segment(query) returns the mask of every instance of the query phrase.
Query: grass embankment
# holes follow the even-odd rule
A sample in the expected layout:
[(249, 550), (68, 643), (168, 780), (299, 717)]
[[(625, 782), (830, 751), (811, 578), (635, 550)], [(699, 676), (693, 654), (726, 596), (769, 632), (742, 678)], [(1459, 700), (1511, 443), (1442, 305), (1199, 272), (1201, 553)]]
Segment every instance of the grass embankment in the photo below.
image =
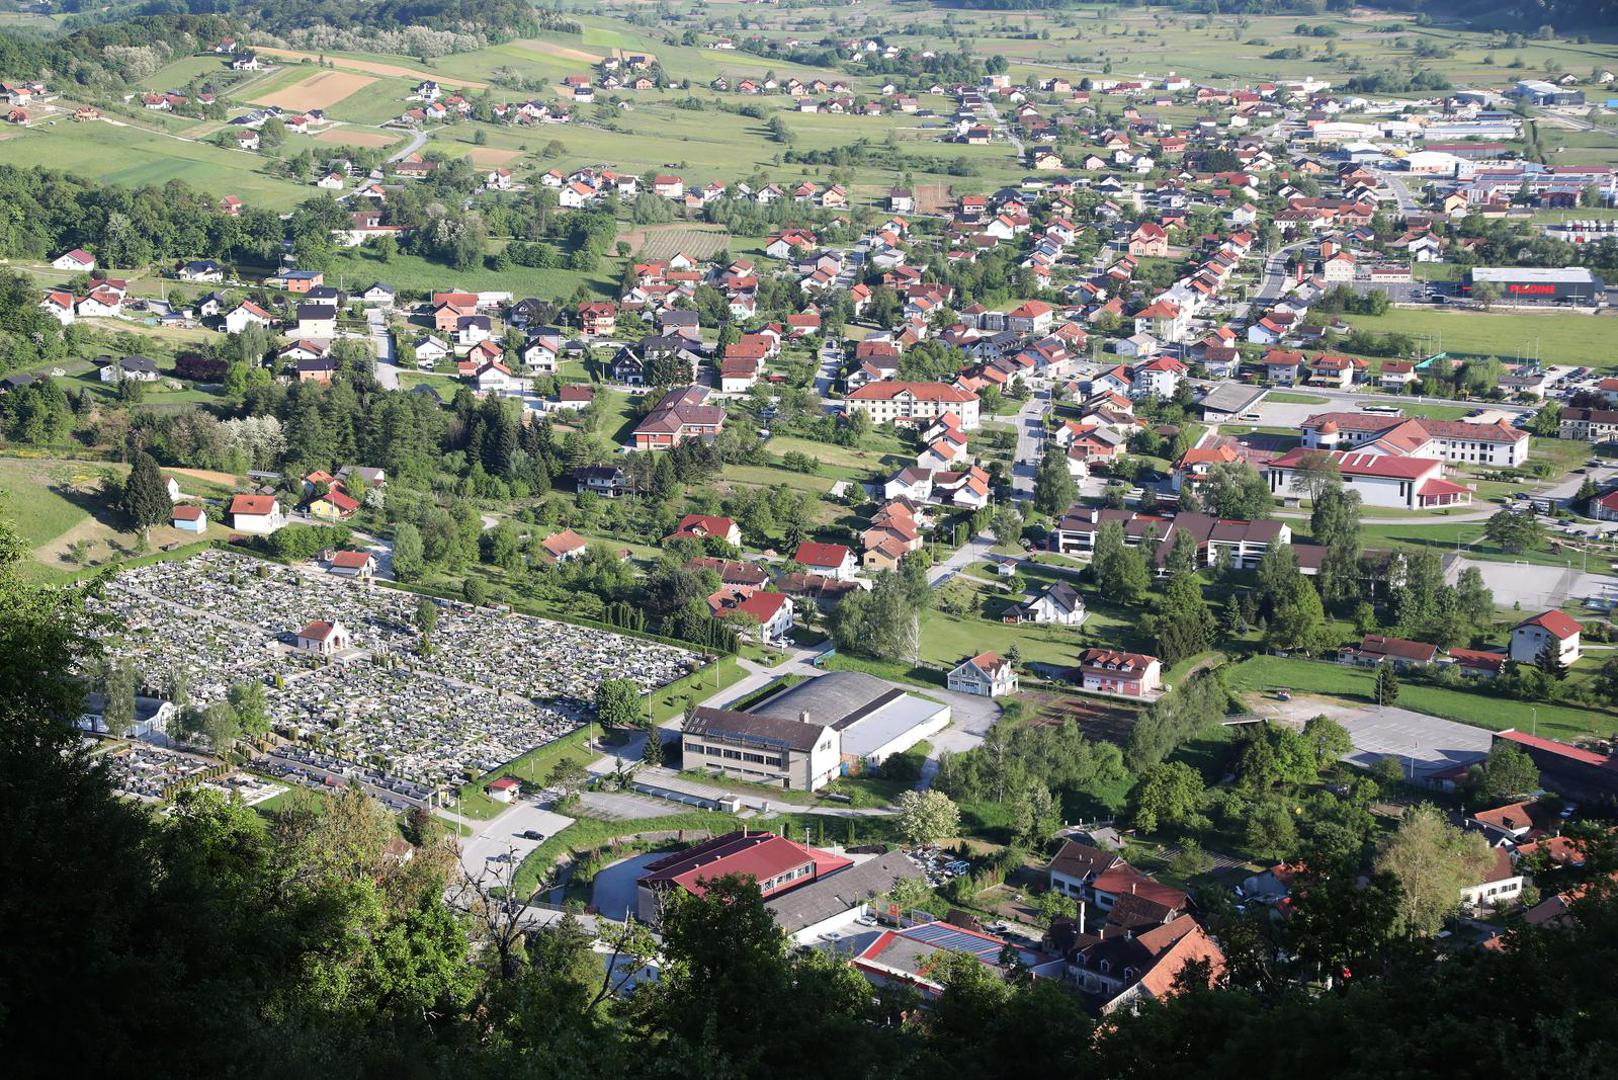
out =
[[(1486, 682), (1478, 683), (1475, 690), (1433, 686), (1402, 679), (1397, 703), (1399, 707), (1492, 730), (1537, 730), (1540, 735), (1565, 741), (1588, 735), (1610, 736), (1618, 733), (1618, 715), (1610, 711), (1558, 704), (1535, 704), (1502, 697)], [(1374, 704), (1374, 671), (1327, 662), (1260, 655), (1228, 668), (1232, 690), (1255, 692), (1282, 688), (1340, 698), (1359, 704)], [(1588, 674), (1577, 670), (1574, 679)]]

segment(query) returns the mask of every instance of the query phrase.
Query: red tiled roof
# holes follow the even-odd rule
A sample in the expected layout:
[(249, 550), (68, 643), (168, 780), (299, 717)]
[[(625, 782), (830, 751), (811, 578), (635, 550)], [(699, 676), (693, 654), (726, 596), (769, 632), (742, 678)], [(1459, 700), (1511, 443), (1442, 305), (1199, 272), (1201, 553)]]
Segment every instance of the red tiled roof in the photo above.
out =
[(276, 505), (276, 501), (273, 496), (241, 494), (234, 496), (228, 511), (233, 515), (260, 516), (272, 513)]
[(1565, 640), (1581, 632), (1582, 628), (1578, 622), (1559, 610), (1549, 610), (1524, 621), (1519, 626), (1536, 625), (1542, 627), (1561, 640)]
[(802, 565), (835, 569), (843, 565), (850, 554), (850, 549), (846, 545), (811, 542), (806, 541), (800, 544), (794, 555), (794, 560)]

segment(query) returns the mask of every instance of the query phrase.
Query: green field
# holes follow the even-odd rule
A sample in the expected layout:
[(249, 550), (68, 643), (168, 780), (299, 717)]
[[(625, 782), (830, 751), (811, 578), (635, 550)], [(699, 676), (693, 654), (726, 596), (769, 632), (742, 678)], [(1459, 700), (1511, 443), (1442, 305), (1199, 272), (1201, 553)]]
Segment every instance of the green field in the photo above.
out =
[(1537, 356), (1547, 363), (1571, 364), (1603, 368), (1618, 367), (1618, 357), (1604, 344), (1618, 329), (1618, 317), (1567, 312), (1519, 313), (1394, 309), (1381, 316), (1344, 315), (1355, 328), (1378, 333), (1401, 333), (1416, 339), (1421, 352), (1446, 352), (1454, 356), (1495, 356), (1508, 363)]
[(415, 255), (397, 254), (385, 263), (360, 250), (348, 250), (334, 256), (326, 267), (326, 277), (340, 288), (363, 288), (376, 281), (383, 281), (404, 293), (421, 294), (451, 289), (511, 291), (515, 296), (569, 300), (581, 284), (599, 296), (616, 296), (623, 264), (615, 258), (602, 259), (599, 270), (592, 272), (532, 268), (515, 266), (505, 271), (494, 271), (485, 266), (463, 271)]
[(105, 122), (75, 124), (67, 119), (29, 129), (6, 141), (1, 156), (8, 164), (62, 169), (99, 181), (133, 187), (162, 184), (179, 178), (197, 189), (219, 195), (235, 194), (251, 205), (287, 209), (310, 196), (312, 189), (264, 172), (271, 159), (254, 154), (166, 136), (136, 127)]
[[(1618, 717), (1609, 711), (1550, 704), (1533, 705), (1490, 693), (1487, 683), (1480, 684), (1477, 692), (1425, 685), (1402, 679), (1397, 704), (1405, 708), (1498, 731), (1512, 727), (1527, 731), (1537, 726), (1538, 734), (1564, 741), (1593, 734), (1607, 736), (1618, 733)], [(1342, 698), (1364, 704), (1374, 703), (1374, 671), (1321, 661), (1263, 656), (1246, 660), (1228, 669), (1231, 688), (1238, 691), (1255, 692), (1281, 688)]]

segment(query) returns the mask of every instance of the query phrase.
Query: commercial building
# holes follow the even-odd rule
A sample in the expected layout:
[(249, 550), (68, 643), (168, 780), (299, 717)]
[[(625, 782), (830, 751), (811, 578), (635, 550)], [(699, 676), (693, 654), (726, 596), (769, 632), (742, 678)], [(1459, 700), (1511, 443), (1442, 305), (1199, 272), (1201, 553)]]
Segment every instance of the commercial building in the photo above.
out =
[(637, 918), (650, 925), (658, 925), (667, 892), (679, 890), (699, 897), (704, 894), (708, 883), (730, 875), (754, 880), (765, 899), (851, 866), (851, 859), (796, 842), (769, 832), (752, 832), (744, 830), (722, 835), (647, 864), (644, 875), (637, 881)]
[(1437, 458), (1446, 461), (1506, 467), (1520, 466), (1526, 462), (1531, 439), (1528, 433), (1503, 421), (1491, 424), (1394, 417), (1356, 412), (1327, 412), (1308, 417), (1302, 425), (1302, 444), (1305, 449), (1338, 450), (1358, 449), (1402, 457)]
[(1006, 949), (1013, 949), (1022, 967), (1035, 977), (1060, 977), (1064, 972), (1064, 962), (1040, 952), (1011, 945), (1004, 939), (944, 922), (930, 922), (882, 932), (851, 961), (852, 966), (876, 986), (907, 986), (918, 992), (925, 1001), (935, 1000), (945, 989), (938, 976), (940, 954), (952, 953), (973, 956), (997, 977), (1006, 978), (1011, 974), (1001, 961)]
[(1577, 267), (1558, 268), (1542, 267), (1474, 267), (1464, 276), (1461, 287), (1463, 293), (1470, 294), (1479, 283), (1488, 283), (1498, 287), (1502, 299), (1517, 302), (1563, 302), (1589, 304), (1601, 299), (1606, 285), (1588, 269)]
[(1568, 407), (1561, 411), (1558, 436), (1565, 440), (1579, 440), (1597, 444), (1605, 444), (1618, 439), (1618, 410), (1600, 409), (1581, 407)]
[(854, 774), (880, 765), (891, 755), (904, 752), (947, 727), (953, 712), (949, 706), (914, 695), (863, 672), (832, 672), (804, 681), (760, 703), (751, 711), (760, 716), (801, 723), (806, 716), (812, 724), (825, 724), (839, 736), (841, 771)]
[(828, 724), (788, 719), (699, 706), (694, 716), (685, 723), (682, 738), (685, 768), (714, 770), (746, 781), (780, 787), (787, 790), (811, 791), (820, 789), (841, 771), (841, 735)]
[(1582, 91), (1564, 87), (1542, 80), (1534, 79), (1520, 80), (1509, 93), (1513, 96), (1538, 106), (1563, 106), (1583, 104), (1585, 99)]
[(1316, 467), (1315, 454), (1326, 453), (1336, 465), (1342, 485), (1359, 493), (1365, 505), (1392, 508), (1427, 509), (1470, 504), (1473, 490), (1443, 478), (1443, 462), (1435, 458), (1397, 457), (1366, 451), (1316, 451), (1296, 449), (1267, 463), (1266, 474), (1272, 494), (1279, 498), (1301, 496), (1310, 473)]
[(1511, 729), (1495, 733), (1495, 742), (1507, 742), (1528, 753), (1540, 770), (1542, 786), (1559, 794), (1586, 804), (1595, 804), (1610, 807), (1618, 804), (1618, 758), (1605, 754)]

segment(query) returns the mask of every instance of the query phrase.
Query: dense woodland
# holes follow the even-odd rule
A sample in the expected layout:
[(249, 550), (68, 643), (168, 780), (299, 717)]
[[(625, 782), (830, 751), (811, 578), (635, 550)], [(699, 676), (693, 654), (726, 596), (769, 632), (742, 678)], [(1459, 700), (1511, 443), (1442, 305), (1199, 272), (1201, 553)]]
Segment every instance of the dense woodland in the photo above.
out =
[[(293, 809), (265, 816), (207, 795), (185, 797), (166, 818), (117, 798), (70, 728), (83, 688), (72, 673), (96, 662), (82, 593), (27, 584), (16, 571), (25, 553), (7, 526), (0, 529), (0, 813), (0, 919), (0, 1047), (9, 1075), (515, 1077), (882, 1077), (1135, 1077), (1190, 1074), (1215, 1078), (1444, 1076), (1525, 1078), (1612, 1075), (1618, 1044), (1618, 907), (1598, 889), (1577, 905), (1579, 927), (1514, 933), (1504, 950), (1439, 954), (1407, 929), (1398, 884), (1379, 873), (1362, 889), (1323, 854), (1291, 920), (1248, 919), (1216, 907), (1211, 917), (1232, 963), (1225, 982), (1096, 1026), (1079, 1000), (1054, 982), (1002, 981), (967, 956), (939, 973), (947, 991), (925, 1012), (902, 993), (874, 993), (855, 971), (827, 956), (791, 954), (754, 886), (730, 879), (676, 905), (666, 918), (661, 979), (619, 999), (578, 923), (569, 919), (524, 938), (491, 910), (459, 915), (441, 899), (455, 860), (444, 842), (407, 823), (418, 857), (401, 866), (380, 856), (397, 825), (361, 795), (333, 799), (321, 815)], [(1613, 866), (1611, 851), (1595, 848), (1582, 875), (1600, 880)], [(1321, 993), (1319, 976), (1330, 970), (1337, 990)]]

